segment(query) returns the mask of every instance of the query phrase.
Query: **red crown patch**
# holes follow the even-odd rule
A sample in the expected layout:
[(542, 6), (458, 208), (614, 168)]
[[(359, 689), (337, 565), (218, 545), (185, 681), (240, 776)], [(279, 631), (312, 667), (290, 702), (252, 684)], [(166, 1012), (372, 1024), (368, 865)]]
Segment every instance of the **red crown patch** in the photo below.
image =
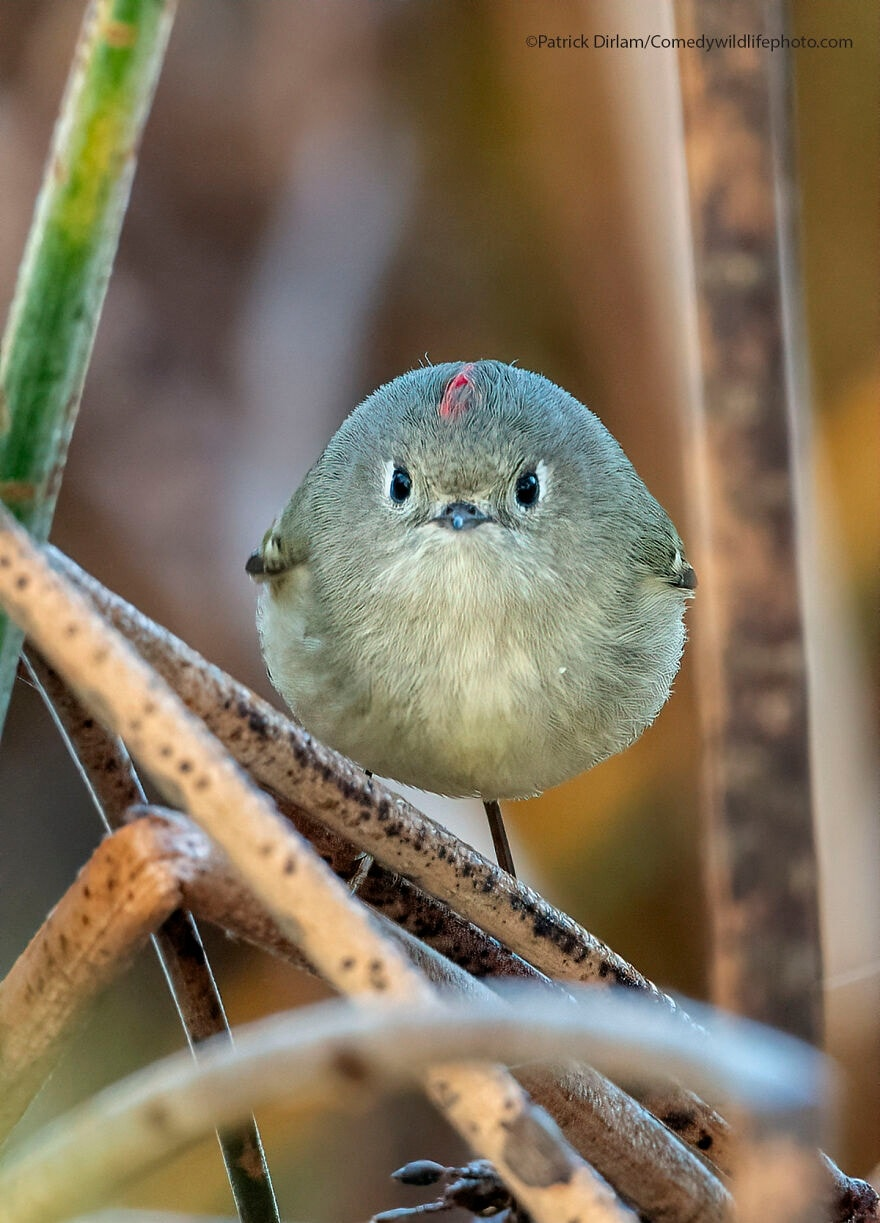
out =
[(466, 363), (461, 369), (449, 382), (446, 387), (438, 407), (438, 413), (441, 418), (448, 419), (456, 419), (464, 414), (472, 405), (472, 393), (474, 389), (474, 385), (471, 374), (475, 367), (475, 363)]

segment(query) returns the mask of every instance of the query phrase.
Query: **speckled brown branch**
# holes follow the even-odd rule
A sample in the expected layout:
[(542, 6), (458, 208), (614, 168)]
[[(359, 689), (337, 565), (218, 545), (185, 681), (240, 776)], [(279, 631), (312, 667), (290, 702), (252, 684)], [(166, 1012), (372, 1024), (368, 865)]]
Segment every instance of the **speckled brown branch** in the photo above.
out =
[[(332, 784), (334, 762), (341, 769), (343, 786), (361, 782), (359, 800), (364, 808), (387, 794), (374, 782), (369, 784), (349, 763), (311, 742), (304, 733), (255, 696), (85, 574), (63, 555), (49, 549), (55, 564), (70, 575), (110, 619), (131, 636), (134, 643), (180, 691), (180, 695), (218, 731), (222, 730), (236, 756), (258, 775), (269, 775), (275, 783), (297, 776), (296, 759), (291, 760), (291, 743), (303, 755), (315, 751), (314, 768), (327, 786)], [(649, 1106), (667, 1125), (692, 1145), (709, 1154), (719, 1167), (729, 1170), (734, 1162), (729, 1131), (721, 1118), (690, 1092), (664, 1086), (650, 1088)], [(474, 864), (487, 873), (478, 877), (489, 887), (496, 868), (404, 803), (389, 795), (395, 818), (406, 818), (411, 811), (418, 818), (420, 833), (427, 839), (431, 828), (437, 828), (439, 844), (434, 856), (442, 863), (451, 845), (463, 855), (466, 879)], [(539, 907), (532, 912), (537, 928), (530, 958), (542, 966), (547, 942), (552, 949), (556, 939), (546, 939), (543, 924), (545, 916), (553, 930), (556, 911), (538, 898)], [(861, 1186), (840, 1174), (841, 1192), (835, 1192), (831, 1220), (847, 1220), (844, 1206), (852, 1192), (847, 1186)], [(575, 948), (580, 927), (560, 914), (561, 922), (555, 926), (556, 935), (572, 935)], [(628, 965), (629, 973), (622, 981), (637, 988), (641, 976)], [(374, 842), (365, 839), (358, 843), (356, 823), (350, 838), (370, 853)], [(518, 898), (535, 895), (513, 881)], [(591, 949), (603, 946), (587, 936)], [(388, 821), (378, 818), (380, 829)]]
[[(103, 843), (0, 990), (2, 1030), (40, 1033), (40, 1043), (8, 1048), (14, 1061), (0, 1060), (0, 1074), (11, 1084), (0, 1119), (9, 1126), (38, 1089), (90, 1003), (148, 939), (150, 921), (183, 904), (232, 935), (302, 966), (301, 953), (257, 904), (204, 833), (181, 815), (155, 807), (131, 808), (126, 829)], [(516, 1073), (531, 1095), (557, 1122), (568, 1140), (641, 1214), (670, 1223), (689, 1223), (697, 1214), (706, 1223), (726, 1218), (729, 1197), (714, 1176), (671, 1133), (598, 1072), (574, 1064), (559, 1068), (531, 1066)], [(488, 987), (404, 931), (395, 932), (410, 960), (449, 996), (486, 1002), (492, 996)], [(60, 975), (49, 971), (62, 944), (71, 969)]]
[[(480, 923), (483, 897), (497, 888), (511, 895), (510, 929), (519, 937), (512, 940), (525, 959), (549, 975), (586, 980), (612, 980), (639, 989), (642, 982), (654, 990), (642, 975), (604, 946), (561, 913), (410, 806), (367, 779), (347, 761), (319, 745), (281, 714), (83, 571), (65, 555), (50, 547), (47, 551), (53, 561), (132, 642), (191, 708), (225, 741), (235, 757), (266, 785), (291, 792), (299, 773), (298, 763), (315, 753), (310, 775), (321, 777), (315, 814), (333, 824), (336, 850), (346, 856), (351, 845), (378, 858), (389, 849), (388, 861), (405, 875), (411, 847), (416, 847), (415, 862), (431, 881), (434, 861), (443, 869), (435, 888), (426, 879), (425, 890), (448, 895), (450, 904)], [(706, 1155), (722, 1172), (732, 1172), (735, 1161), (733, 1137), (723, 1117), (696, 1096), (673, 1083), (626, 1084), (647, 1109), (683, 1140)], [(878, 1201), (872, 1189), (834, 1168), (830, 1191), (829, 1223), (849, 1223), (851, 1200)], [(394, 882), (388, 867), (374, 866), (367, 877), (366, 896), (374, 870), (379, 875), (380, 910), (394, 907)], [(286, 798), (286, 809), (307, 835), (321, 842), (314, 817)], [(359, 805), (350, 824), (339, 814), (346, 795), (353, 795)], [(398, 830), (389, 826), (388, 812), (401, 826), (406, 843), (398, 854), (394, 845)], [(455, 959), (455, 936), (435, 945)], [(429, 927), (421, 933), (431, 941), (431, 928), (437, 909), (431, 909)], [(340, 787), (333, 797), (334, 769), (340, 769)], [(487, 923), (504, 943), (506, 926), (493, 926)], [(456, 862), (464, 875), (461, 887), (456, 876)], [(491, 971), (505, 973), (504, 959)], [(420, 936), (417, 919), (409, 927)]]
[[(55, 718), (61, 735), (80, 770), (108, 831), (122, 827), (127, 808), (148, 801), (123, 744), (90, 716), (56, 672), (30, 647), (21, 662)], [(190, 913), (177, 908), (153, 934), (154, 946), (191, 1049), (213, 1036), (230, 1032), (221, 998), (195, 921)], [(240, 1131), (217, 1135), (232, 1194), (241, 1223), (280, 1223), (280, 1217), (256, 1119), (249, 1117)]]
[[(516, 1076), (534, 1100), (552, 1116), (568, 1140), (643, 1218), (668, 1223), (723, 1223), (731, 1218), (733, 1204), (729, 1193), (716, 1175), (658, 1120), (607, 1077), (579, 1062), (553, 1065), (533, 1064), (515, 1068)], [(457, 966), (439, 957), (432, 978), (454, 997), (469, 997), (487, 1004), (492, 996), (487, 984), (475, 980)], [(656, 1071), (651, 1082), (663, 1081)]]
[[(153, 806), (129, 808), (124, 826), (102, 842), (0, 985), (0, 1143), (47, 1078), (67, 1042), (72, 1038), (92, 1002), (129, 963), (166, 916), (187, 908), (232, 936), (313, 972), (297, 947), (248, 892), (226, 858), (201, 829), (180, 814)], [(452, 966), (401, 931), (408, 954), (432, 981), (446, 983)], [(208, 1000), (204, 1022), (213, 1017), (214, 1008)], [(55, 971), (63, 961), (65, 972)]]
[[(551, 984), (546, 976), (489, 935), (419, 889), (373, 862), (365, 873), (359, 870), (364, 853), (282, 796), (272, 794), (279, 810), (311, 844), (338, 877), (350, 884), (360, 874), (356, 892), (362, 900), (476, 976), (513, 976)], [(90, 717), (52, 669), (30, 647), (27, 657), (42, 685), (49, 688), (51, 702), (65, 731), (76, 744), (75, 757), (110, 827), (120, 826), (113, 812), (121, 814), (131, 805), (143, 805), (147, 800), (133, 772), (128, 754), (117, 738), (113, 743), (100, 723)]]
[(203, 834), (163, 822), (139, 821), (103, 841), (0, 985), (0, 1138), (5, 1137), (50, 1072), (66, 1039), (75, 1031), (91, 1002), (125, 967), (154, 932), (181, 903), (181, 881), (205, 870), (209, 846)]
[[(354, 887), (359, 898), (372, 908), (475, 976), (480, 977), (513, 977), (532, 980), (550, 987), (552, 983), (546, 975), (474, 924), (400, 875), (386, 869), (350, 841), (311, 816), (303, 808), (269, 788), (279, 810), (315, 848), (337, 875)], [(367, 870), (360, 870), (365, 856), (370, 860)]]
[[(375, 920), (252, 783), (202, 723), (118, 633), (109, 626), (73, 586), (50, 568), (46, 559), (5, 508), (0, 505), (0, 602), (93, 714), (119, 735), (171, 804), (182, 808), (217, 841), (256, 897), (328, 980), (366, 1006), (380, 1007), (384, 1013), (403, 1002), (437, 1001), (434, 989), (378, 927)], [(561, 1217), (586, 1221), (592, 1212), (609, 1220), (622, 1217), (609, 1192), (507, 1071), (497, 1065), (453, 1062), (426, 1069), (423, 1082), (428, 1095), (479, 1155), (492, 1161), (513, 1193), (541, 1223), (553, 1223)]]
[[(701, 598), (694, 635), (701, 658), (701, 705), (706, 729), (709, 860), (714, 934), (714, 996), (719, 1004), (822, 1044), (822, 973), (808, 747), (807, 685), (799, 598), (795, 493), (795, 413), (805, 408), (793, 401), (787, 366), (800, 358), (784, 345), (785, 316), (797, 317), (800, 302), (782, 299), (781, 255), (791, 256), (792, 235), (785, 224), (794, 207), (791, 163), (787, 162), (785, 84), (792, 67), (787, 51), (718, 47), (710, 55), (684, 51), (680, 58), (700, 322), (703, 387), (702, 416), (689, 431), (695, 440), (691, 469), (699, 474), (697, 566), (701, 574)], [(782, 32), (783, 0), (678, 0), (679, 34), (713, 36), (734, 30)]]
[[(197, 826), (180, 814), (153, 806), (129, 808), (125, 825), (103, 841), (0, 984), (0, 1143), (47, 1078), (67, 1042), (72, 1038), (92, 1002), (128, 964), (164, 919), (185, 907), (233, 936), (312, 972), (299, 949), (256, 902), (224, 855)], [(407, 952), (431, 980), (446, 982), (448, 971), (437, 964), (441, 958), (408, 936)], [(210, 998), (196, 1019), (207, 1040), (211, 1034), (203, 1029), (215, 1016)]]
[[(300, 829), (328, 854), (345, 856), (351, 844), (383, 863), (371, 869), (360, 889), (370, 900), (373, 875), (378, 874), (380, 893), (387, 908), (397, 872), (483, 929), (548, 976), (577, 981), (617, 984), (646, 992), (686, 1019), (673, 1002), (625, 961), (571, 919), (406, 802), (366, 776), (349, 761), (314, 741), (306, 732), (82, 570), (65, 555), (50, 547), (46, 550), (52, 562), (134, 646), (251, 773), (274, 794), (283, 793), (284, 808)], [(651, 1090), (651, 1111), (688, 1144), (704, 1152), (723, 1172), (732, 1170), (730, 1128), (713, 1108), (676, 1084)], [(446, 946), (431, 939), (431, 925), (421, 932), (416, 921), (409, 928), (455, 960), (455, 931)], [(330, 825), (330, 842), (322, 842), (315, 818)]]
[(643, 991), (672, 1012), (684, 1015), (676, 1003), (620, 956), (525, 885), (513, 879), (450, 832), (338, 754), (311, 737), (307, 732), (86, 574), (64, 555), (51, 548), (46, 550), (54, 567), (75, 583), (202, 720), (258, 782), (302, 808), (353, 845), (438, 898), (551, 976), (561, 980), (614, 984)]

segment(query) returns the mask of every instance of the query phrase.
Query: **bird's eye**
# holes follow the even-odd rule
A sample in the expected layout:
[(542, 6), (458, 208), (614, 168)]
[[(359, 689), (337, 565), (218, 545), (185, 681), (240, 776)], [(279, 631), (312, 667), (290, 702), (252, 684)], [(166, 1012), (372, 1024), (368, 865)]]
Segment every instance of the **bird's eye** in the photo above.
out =
[(394, 502), (401, 503), (407, 500), (411, 494), (412, 484), (411, 477), (405, 468), (400, 467), (396, 467), (393, 472), (391, 477), (389, 489), (389, 495)]
[(541, 490), (539, 479), (535, 472), (527, 471), (517, 478), (515, 489), (515, 499), (520, 506), (531, 507), (539, 500)]

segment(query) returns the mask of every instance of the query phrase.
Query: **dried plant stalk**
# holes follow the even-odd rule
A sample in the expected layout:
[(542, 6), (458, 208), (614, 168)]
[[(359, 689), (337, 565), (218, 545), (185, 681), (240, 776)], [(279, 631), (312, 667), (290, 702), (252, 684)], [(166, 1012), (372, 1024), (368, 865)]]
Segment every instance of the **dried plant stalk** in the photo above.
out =
[[(613, 1076), (626, 1065), (649, 1077), (668, 1062), (700, 1087), (729, 1092), (752, 1110), (804, 1127), (815, 1113), (822, 1089), (822, 1061), (816, 1054), (774, 1034), (731, 1025), (722, 1041), (696, 1046), (685, 1030), (657, 1008), (590, 990), (579, 1007), (562, 1009), (541, 994), (519, 1008), (403, 1003), (391, 1011), (332, 1003), (268, 1019), (238, 1031), (236, 1044), (211, 1047), (197, 1064), (179, 1053), (109, 1089), (38, 1134), (0, 1168), (0, 1193), (11, 1223), (47, 1223), (74, 1208), (87, 1208), (101, 1193), (201, 1137), (211, 1127), (231, 1123), (242, 1111), (273, 1103), (344, 1104), (383, 1085), (408, 1082), (425, 1064), (453, 1057), (558, 1060), (589, 1057)], [(554, 1159), (551, 1148), (536, 1140), (538, 1130), (521, 1150), (523, 1160), (536, 1160), (546, 1174)], [(583, 1206), (554, 1218), (590, 1223), (595, 1218), (634, 1219), (622, 1207), (603, 1215)], [(772, 1193), (776, 1169), (771, 1161), (764, 1169), (764, 1187)], [(807, 1150), (795, 1130), (789, 1132), (792, 1149)], [(511, 1144), (525, 1136), (512, 1118)]]
[[(32, 1040), (19, 1050), (12, 1041), (0, 1066), (0, 1073), (10, 1086), (1, 1117), (11, 1123), (14, 1103), (24, 1108), (87, 1006), (146, 939), (146, 923), (184, 902), (199, 915), (267, 950), (302, 964), (300, 953), (242, 887), (221, 854), (194, 824), (171, 812), (148, 807), (133, 824), (103, 843), (0, 988), (2, 1031), (40, 1033), (41, 1043), (35, 1050)], [(596, 1071), (570, 1064), (564, 1067), (523, 1067), (516, 1076), (559, 1125), (569, 1141), (641, 1215), (671, 1223), (689, 1223), (697, 1214), (706, 1223), (721, 1223), (730, 1213), (729, 1197), (716, 1178), (667, 1129)], [(394, 933), (410, 960), (448, 996), (488, 1002), (494, 997), (487, 987), (402, 930)], [(71, 961), (68, 973), (50, 975), (41, 970), (58, 949), (58, 929), (73, 932), (64, 947)], [(82, 956), (79, 945), (84, 930), (88, 932), (88, 956)], [(108, 883), (110, 860), (115, 870)], [(89, 971), (96, 962), (103, 971)]]
[(307, 732), (95, 581), (55, 548), (46, 549), (54, 568), (72, 581), (126, 638), (261, 784), (301, 806), (349, 842), (445, 902), (552, 977), (562, 980), (615, 984), (645, 992), (664, 1007), (686, 1019), (675, 1001), (589, 932), (436, 823), (340, 755), (316, 741)]
[(70, 890), (61, 899), (0, 986), (0, 1077), (4, 1086), (0, 1098), (0, 1139), (9, 1132), (57, 1060), (60, 1042), (75, 1029), (92, 999), (118, 974), (180, 902), (179, 877), (200, 870), (200, 844), (185, 832), (172, 835), (142, 822), (125, 829), (101, 844)]
[[(121, 828), (127, 808), (147, 801), (124, 745), (91, 717), (59, 677), (37, 653), (27, 650), (22, 663), (46, 702), (108, 830)], [(152, 939), (191, 1050), (210, 1037), (223, 1033), (231, 1035), (223, 1005), (197, 926), (191, 914), (178, 908), (167, 917)], [(278, 1208), (256, 1120), (250, 1117), (239, 1131), (217, 1136), (240, 1223), (280, 1223)]]
[[(642, 988), (688, 1022), (676, 1004), (621, 958), (567, 916), (374, 780), (369, 780), (346, 759), (314, 742), (304, 731), (76, 566), (67, 556), (50, 547), (46, 551), (52, 561), (131, 642), (213, 732), (224, 741), (232, 754), (275, 794), (281, 791), (300, 808), (287, 808), (298, 827), (310, 834), (316, 817), (328, 823), (338, 838), (333, 851), (352, 843), (403, 876), (416, 875), (422, 888), (506, 944), (511, 943), (525, 960), (550, 976)], [(707, 1154), (725, 1172), (734, 1165), (729, 1128), (715, 1109), (672, 1082), (651, 1091), (651, 1111), (688, 1144)], [(300, 814), (303, 803), (311, 803), (311, 811)], [(364, 884), (368, 897), (371, 872)]]
[[(796, 302), (783, 303), (780, 275), (779, 200), (790, 190), (791, 165), (779, 166), (771, 138), (774, 122), (787, 122), (773, 107), (790, 66), (785, 51), (718, 47), (709, 55), (685, 52), (680, 59), (701, 327), (704, 403), (694, 431), (700, 441), (694, 467), (701, 472), (699, 566), (705, 573), (700, 609), (701, 707), (705, 722), (709, 873), (712, 894), (714, 996), (719, 1004), (821, 1043), (821, 955), (807, 732), (807, 689), (799, 595), (793, 476), (793, 414), (783, 341), (783, 309), (796, 310)], [(782, 30), (782, 3), (760, 0), (678, 0), (681, 34), (723, 35), (730, 30)]]
[[(279, 810), (310, 842), (338, 875), (355, 886), (358, 897), (376, 911), (402, 927), (473, 975), (489, 979), (494, 976), (528, 979), (558, 989), (545, 974), (472, 922), (461, 916), (444, 903), (415, 886), (401, 875), (382, 867), (378, 862), (285, 797), (270, 790)], [(370, 860), (367, 870), (361, 869), (366, 856)]]
[[(834, 1218), (841, 1217), (839, 1218), (843, 1218), (847, 1217), (842, 1215), (844, 1214), (840, 1214), (840, 1216), (837, 1216), (837, 1214), (835, 1214)], [(210, 894), (210, 890), (212, 889), (208, 889)]]
[[(117, 880), (128, 877), (133, 883), (121, 905), (117, 883), (108, 889), (102, 885), (111, 843), (106, 841), (34, 939), (0, 990), (0, 1013), (3, 1031), (40, 1033), (40, 1044), (9, 1042), (0, 1070), (9, 1087), (3, 1121), (16, 1101), (22, 1108), (50, 1069), (60, 1043), (94, 997), (123, 963), (110, 967), (115, 954), (127, 958), (145, 941), (144, 916), (157, 899), (156, 921), (171, 904), (185, 904), (206, 919), (274, 954), (302, 965), (301, 953), (254, 902), (220, 852), (196, 826), (176, 814), (151, 807), (137, 820), (135, 841), (116, 833), (112, 841)], [(536, 1066), (519, 1069), (517, 1076), (560, 1126), (566, 1137), (643, 1217), (674, 1223), (727, 1219), (731, 1206), (726, 1190), (671, 1135), (598, 1071), (570, 1063), (561, 1067)], [(820, 1165), (812, 1154), (804, 1165), (811, 1185), (819, 1174), (828, 1206), (822, 1223), (851, 1223), (876, 1218), (877, 1196), (867, 1183), (848, 1179), (824, 1157)], [(394, 934), (411, 960), (448, 995), (486, 1002), (486, 987), (402, 930)], [(71, 966), (66, 976), (42, 971), (57, 951), (59, 922), (75, 934), (81, 930), (83, 916), (88, 918), (91, 960), (103, 969), (96, 973), (78, 957), (76, 937), (64, 945)], [(752, 1182), (761, 1175), (760, 1144), (747, 1144), (744, 1165)], [(615, 1065), (624, 1082), (638, 1069), (638, 1057), (626, 1048)], [(513, 994), (513, 1004), (531, 1012), (534, 999)]]
[[(55, 572), (4, 508), (0, 513), (0, 600), (83, 702), (121, 737), (166, 796), (189, 813), (218, 842), (258, 898), (328, 980), (347, 993), (387, 1009), (394, 1003), (433, 998), (432, 988), (377, 929), (374, 920), (240, 770), (204, 726), (116, 632), (107, 626), (82, 596)], [(595, 1176), (508, 1073), (494, 1066), (455, 1063), (427, 1070), (424, 1081), (429, 1095), (477, 1152), (495, 1164), (507, 1185), (541, 1223), (598, 1210), (608, 1195)], [(543, 1156), (536, 1164), (523, 1161), (540, 1133)], [(607, 1218), (614, 1219), (614, 1202), (608, 1200)]]

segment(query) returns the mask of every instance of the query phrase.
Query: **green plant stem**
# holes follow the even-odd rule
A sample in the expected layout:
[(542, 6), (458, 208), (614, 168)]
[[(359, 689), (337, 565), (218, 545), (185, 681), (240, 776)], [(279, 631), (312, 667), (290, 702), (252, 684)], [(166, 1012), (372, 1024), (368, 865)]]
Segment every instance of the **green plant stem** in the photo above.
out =
[[(39, 541), (47, 538), (135, 169), (137, 151), (154, 94), (176, 8), (176, 0), (91, 0), (86, 12), (47, 162), (0, 352), (0, 498)], [(240, 1219), (270, 1223), (278, 1217), (258, 1132), (253, 1122), (220, 1139)], [(215, 1013), (200, 1015), (190, 997), (186, 1016), (191, 1022), (190, 1038), (199, 1041), (226, 1021), (192, 918), (178, 913), (163, 930), (168, 955), (185, 959), (171, 975), (192, 993), (198, 986), (213, 999)], [(4, 720), (23, 638), (20, 629), (0, 614), (0, 731)]]
[[(151, 104), (172, 23), (176, 0), (91, 0), (84, 20), (52, 142), (0, 353), (0, 498), (40, 541), (47, 537), (134, 172), (137, 148)], [(20, 631), (4, 617), (0, 617), (0, 729), (4, 720), (22, 639)]]

